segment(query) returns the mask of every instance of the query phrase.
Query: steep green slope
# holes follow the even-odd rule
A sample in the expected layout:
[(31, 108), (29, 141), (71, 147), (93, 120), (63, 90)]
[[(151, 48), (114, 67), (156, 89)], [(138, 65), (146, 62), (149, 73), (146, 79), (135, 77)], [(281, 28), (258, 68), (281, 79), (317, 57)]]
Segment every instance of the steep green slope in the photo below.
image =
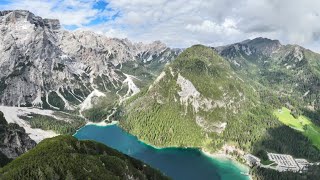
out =
[[(248, 79), (252, 79), (256, 83), (272, 90), (278, 97), (282, 104), (286, 104), (286, 106), (295, 111), (296, 115), (302, 114), (304, 113), (320, 115), (320, 70), (320, 54), (311, 51), (297, 45), (281, 45), (279, 41), (262, 38), (258, 38), (222, 47), (215, 48), (218, 52), (230, 62), (237, 73), (245, 75)], [(320, 121), (316, 118), (312, 118), (316, 123), (320, 124)]]
[[(164, 71), (150, 87), (127, 101), (123, 108), (124, 120), (120, 122), (121, 126), (131, 133), (136, 135), (141, 139), (158, 146), (180, 146), (203, 147), (211, 151), (219, 149), (226, 143), (245, 149), (250, 148), (259, 138), (264, 131), (268, 123), (270, 127), (277, 122), (271, 120), (272, 114), (268, 114), (267, 108), (259, 104), (259, 96), (248, 83), (236, 75), (230, 67), (229, 63), (211, 49), (200, 45), (196, 45), (184, 51), (176, 60), (166, 67)], [(261, 121), (250, 111), (262, 111), (261, 115), (265, 120)], [(240, 127), (244, 131), (237, 131)], [(251, 131), (249, 136), (247, 131)]]
[(90, 141), (79, 141), (71, 136), (60, 136), (53, 138), (44, 140), (33, 149), (19, 157), (0, 170), (0, 179), (8, 180), (51, 179), (102, 179), (106, 180), (125, 179), (148, 179), (152, 180), (161, 179), (168, 179), (159, 172), (141, 162), (121, 153), (102, 144)]
[[(281, 45), (279, 41), (262, 38), (254, 39), (226, 46), (215, 48), (217, 52), (228, 60), (236, 73), (251, 81), (253, 86), (259, 90), (264, 89), (271, 93), (265, 94), (261, 94), (262, 101), (268, 101), (276, 110), (280, 109), (284, 106), (290, 110), (289, 114), (292, 118), (287, 117), (279, 120), (285, 125), (291, 124), (298, 121), (299, 117), (303, 115), (309, 118), (314, 124), (312, 128), (306, 129), (309, 133), (302, 133), (313, 142), (314, 145), (318, 147), (318, 143), (320, 139), (317, 134), (317, 129), (320, 125), (320, 75), (319, 71), (320, 67), (320, 54), (311, 51), (297, 45)], [(320, 149), (311, 151), (312, 147), (306, 146), (308, 157)], [(302, 132), (293, 127), (294, 134), (298, 134)], [(298, 138), (301, 135), (296, 135), (292, 137)], [(282, 150), (287, 148), (279, 148), (278, 151)]]
[(233, 153), (241, 155), (241, 150), (257, 154), (262, 151), (285, 153), (315, 161), (320, 158), (320, 152), (308, 139), (298, 132), (282, 124), (272, 112), (282, 107), (283, 103), (276, 92), (244, 74), (240, 72), (235, 73), (233, 65), (210, 48), (201, 45), (197, 45), (187, 49), (174, 61), (169, 65), (165, 69), (152, 85), (126, 101), (117, 113), (120, 118), (120, 125), (129, 132), (149, 143), (160, 147), (167, 146), (198, 147), (212, 152), (223, 149), (227, 152), (229, 147), (238, 149)]

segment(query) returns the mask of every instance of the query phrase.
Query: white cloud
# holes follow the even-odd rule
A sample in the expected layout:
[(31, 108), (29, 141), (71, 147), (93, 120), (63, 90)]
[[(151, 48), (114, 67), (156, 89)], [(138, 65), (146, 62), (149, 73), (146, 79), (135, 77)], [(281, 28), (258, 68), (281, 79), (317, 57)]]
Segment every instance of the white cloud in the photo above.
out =
[(221, 34), (229, 35), (238, 34), (239, 32), (236, 26), (236, 22), (234, 20), (230, 19), (225, 19), (225, 20), (222, 24), (218, 24), (209, 20), (205, 20), (200, 24), (188, 24), (186, 27), (187, 30), (198, 33), (206, 33), (210, 34), (211, 33), (218, 34), (223, 35)]
[[(320, 1), (316, 0), (239, 0), (199, 0), (195, 1), (181, 0), (105, 0), (113, 11), (99, 11), (92, 8), (94, 3), (98, 0), (91, 1), (89, 0), (61, 0), (57, 1), (41, 0), (13, 0), (13, 4), (10, 5), (10, 9), (28, 9), (41, 16), (52, 18), (59, 18), (64, 25), (77, 25), (97, 31), (103, 32), (107, 35), (119, 37), (127, 37), (135, 41), (146, 41), (161, 40), (171, 46), (180, 47), (186, 47), (196, 43), (200, 43), (210, 45), (218, 45), (231, 43), (241, 41), (245, 39), (261, 36), (279, 40), (285, 43), (299, 44), (320, 52), (319, 46), (320, 42)], [(117, 13), (119, 11), (119, 16), (113, 21), (109, 21), (89, 27), (84, 25), (97, 16), (111, 16)]]
[(104, 35), (110, 37), (122, 38), (121, 39), (127, 38), (127, 34), (126, 34), (123, 32), (118, 30), (112, 29), (108, 29), (107, 31), (103, 32)]
[[(281, 40), (284, 43), (294, 43), (309, 47), (314, 47), (314, 50), (320, 51), (314, 44), (320, 43), (319, 33), (320, 35), (320, 1), (314, 0), (283, 0), (279, 1), (275, 0), (207, 0), (196, 1), (180, 0), (160, 0), (156, 1), (142, 0), (110, 0), (110, 5), (122, 12), (122, 17), (115, 22), (124, 25), (128, 26), (127, 33), (130, 38), (141, 40), (152, 40), (159, 39), (164, 41), (173, 46), (188, 46), (195, 42), (214, 45), (219, 44), (226, 44), (258, 36), (262, 36)], [(135, 12), (134, 16), (131, 16), (131, 12)]]

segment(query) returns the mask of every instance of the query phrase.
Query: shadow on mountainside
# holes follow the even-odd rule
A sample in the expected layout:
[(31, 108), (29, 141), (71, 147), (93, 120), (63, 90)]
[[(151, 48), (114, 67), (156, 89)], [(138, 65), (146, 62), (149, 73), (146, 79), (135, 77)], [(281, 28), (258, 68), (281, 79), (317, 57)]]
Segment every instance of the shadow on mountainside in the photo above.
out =
[[(304, 158), (310, 161), (315, 162), (320, 162), (320, 150), (313, 146), (309, 140), (303, 135), (299, 132), (285, 125), (282, 125), (276, 128), (272, 128), (268, 129), (262, 140), (258, 142), (253, 146), (253, 150), (254, 154), (258, 154), (262, 150), (269, 152), (284, 154), (289, 154), (296, 158)], [(255, 167), (252, 169), (252, 173), (255, 179), (260, 180), (308, 180), (320, 180), (320, 166), (311, 166), (307, 172), (302, 174), (298, 173), (288, 172), (280, 172), (270, 169)]]
[(268, 129), (266, 135), (258, 142), (253, 146), (253, 152), (255, 153), (260, 150), (264, 150), (270, 152), (285, 154), (289, 154), (297, 158), (303, 158), (307, 159), (311, 161), (320, 161), (320, 150), (313, 146), (307, 137), (306, 137), (299, 132), (285, 125), (282, 125), (276, 128), (272, 128)]

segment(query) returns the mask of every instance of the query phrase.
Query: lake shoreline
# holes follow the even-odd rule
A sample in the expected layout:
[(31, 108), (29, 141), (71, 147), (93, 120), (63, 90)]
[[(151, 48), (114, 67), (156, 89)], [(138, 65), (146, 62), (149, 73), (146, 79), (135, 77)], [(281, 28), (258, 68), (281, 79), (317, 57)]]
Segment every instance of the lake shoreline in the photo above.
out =
[[(225, 162), (230, 161), (236, 166), (237, 166), (240, 171), (244, 173), (249, 173), (250, 169), (250, 167), (245, 164), (241, 163), (238, 161), (232, 156), (222, 152), (212, 153), (208, 151), (203, 148), (193, 147), (184, 147), (178, 146), (162, 147), (156, 146), (149, 143), (140, 139), (136, 136), (126, 131), (119, 126), (124, 132), (137, 139), (139, 142), (144, 144), (157, 150), (162, 150), (175, 148), (186, 149), (195, 149), (199, 151), (202, 154), (211, 159), (220, 161)], [(80, 128), (79, 129), (79, 130), (84, 127), (88, 125), (90, 125), (99, 127), (103, 127), (117, 125), (120, 123), (117, 121), (113, 121), (110, 123), (103, 122), (97, 123), (89, 122), (84, 126)], [(248, 175), (249, 179), (252, 179), (251, 175)]]
[[(238, 161), (232, 156), (228, 154), (219, 152), (217, 153), (212, 153), (208, 151), (204, 150), (206, 149), (201, 149), (201, 152), (208, 157), (210, 157), (210, 158), (222, 161), (231, 161), (244, 173), (248, 173), (249, 175), (250, 169), (250, 167), (249, 166)], [(248, 176), (250, 180), (252, 179), (252, 176), (250, 175)]]
[(94, 122), (87, 122), (86, 125), (83, 126), (89, 125), (102, 126), (102, 127), (107, 126), (115, 125), (119, 123), (118, 121), (113, 121), (110, 123), (108, 123), (104, 121), (96, 123)]
[(120, 122), (116, 121), (112, 121), (111, 123), (104, 122), (106, 121), (96, 122), (89, 122), (91, 121), (88, 122), (84, 125), (78, 128), (74, 134), (72, 136), (76, 135), (78, 131), (82, 129), (84, 127), (89, 125), (93, 125), (99, 127), (104, 127), (109, 126), (116, 125)]

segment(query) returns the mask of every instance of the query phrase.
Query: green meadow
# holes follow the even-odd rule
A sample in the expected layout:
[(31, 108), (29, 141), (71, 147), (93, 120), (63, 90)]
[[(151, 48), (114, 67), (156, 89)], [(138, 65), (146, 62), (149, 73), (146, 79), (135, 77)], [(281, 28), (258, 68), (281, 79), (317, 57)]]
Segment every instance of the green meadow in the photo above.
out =
[(303, 116), (299, 116), (298, 118), (294, 118), (291, 114), (291, 111), (288, 109), (284, 107), (283, 108), (275, 111), (274, 113), (278, 118), (281, 122), (290, 127), (298, 131), (302, 132), (305, 136), (309, 138), (313, 145), (315, 145), (319, 150), (320, 148), (320, 127), (317, 126), (310, 121), (307, 117)]

